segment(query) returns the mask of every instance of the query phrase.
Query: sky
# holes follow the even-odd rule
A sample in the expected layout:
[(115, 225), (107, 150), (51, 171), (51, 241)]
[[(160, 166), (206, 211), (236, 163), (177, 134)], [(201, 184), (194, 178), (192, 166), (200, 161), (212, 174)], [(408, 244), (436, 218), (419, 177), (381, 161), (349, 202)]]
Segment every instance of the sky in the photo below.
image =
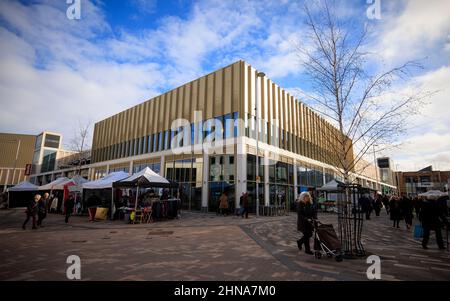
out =
[[(61, 133), (66, 144), (70, 141), (80, 123), (94, 123), (215, 70), (242, 59), (264, 73), (280, 86), (290, 90), (309, 90), (295, 46), (301, 43), (305, 31), (303, 1), (242, 1), (132, 0), (128, 1), (110, 0), (80, 0), (80, 19), (68, 19), (66, 11), (74, 0), (45, 0), (19, 1), (1, 0), (0, 6), (0, 132), (37, 134), (45, 130)], [(450, 170), (450, 13), (450, 0), (380, 0), (380, 19), (368, 19), (366, 12), (369, 7), (366, 0), (338, 1), (338, 14), (369, 26), (372, 32), (368, 46), (377, 58), (374, 68), (399, 65), (410, 59), (420, 59), (425, 68), (415, 72), (410, 80), (397, 88), (401, 91), (419, 86), (434, 93), (420, 114), (408, 122), (409, 131), (401, 140), (401, 148), (378, 154), (391, 156), (398, 170), (417, 170), (432, 164), (435, 170)]]

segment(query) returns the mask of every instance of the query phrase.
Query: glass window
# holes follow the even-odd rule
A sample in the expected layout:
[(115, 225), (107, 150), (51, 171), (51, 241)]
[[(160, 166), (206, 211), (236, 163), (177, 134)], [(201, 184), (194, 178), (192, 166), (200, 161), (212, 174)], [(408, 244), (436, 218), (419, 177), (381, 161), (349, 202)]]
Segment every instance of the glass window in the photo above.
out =
[(203, 129), (203, 122), (199, 122), (198, 124), (197, 122), (197, 141), (200, 145), (201, 143), (202, 145), (204, 136)]
[(250, 181), (256, 181), (256, 156), (251, 155), (247, 155), (247, 180)]
[(287, 183), (287, 164), (282, 162), (278, 162), (276, 166), (276, 182), (279, 183)]
[(234, 123), (232, 118), (232, 114), (226, 114), (224, 117), (224, 137), (225, 139), (232, 138), (234, 133), (233, 127)]
[(155, 173), (160, 174), (160, 165), (162, 164), (158, 163), (154, 163), (152, 166), (152, 168), (151, 168)]
[(152, 135), (148, 135), (150, 136), (147, 136), (147, 153), (151, 153), (152, 151)]
[(46, 134), (45, 137), (44, 147), (57, 148), (59, 148), (60, 144), (60, 136), (56, 135)]
[(158, 134), (158, 151), (162, 151), (163, 147), (163, 134), (164, 133), (160, 132)]
[(42, 143), (43, 135), (41, 135), (37, 136), (37, 137), (35, 145), (35, 149), (37, 149), (41, 148)]
[(233, 114), (234, 132), (234, 137), (238, 137), (238, 112), (234, 112)]
[(51, 150), (45, 149), (43, 155), (43, 159), (42, 163), (41, 172), (45, 172), (52, 171), (55, 169), (56, 157), (57, 152), (53, 150)]
[(171, 131), (167, 130), (164, 135), (165, 136), (164, 139), (164, 149), (166, 150), (170, 149), (170, 132)]
[(158, 134), (153, 134), (153, 152), (157, 152), (158, 150)]

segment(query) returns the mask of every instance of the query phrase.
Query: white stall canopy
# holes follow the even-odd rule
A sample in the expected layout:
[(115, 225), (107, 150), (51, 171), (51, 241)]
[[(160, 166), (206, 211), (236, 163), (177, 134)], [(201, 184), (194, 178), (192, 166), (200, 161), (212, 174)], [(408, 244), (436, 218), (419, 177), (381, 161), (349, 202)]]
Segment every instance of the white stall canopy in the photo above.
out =
[(70, 182), (71, 181), (69, 178), (65, 177), (61, 177), (47, 184), (43, 185), (38, 188), (40, 190), (62, 190), (64, 189), (64, 185)]
[(83, 189), (106, 189), (111, 188), (113, 187), (113, 183), (124, 179), (130, 176), (129, 175), (128, 173), (121, 171), (117, 171), (119, 172), (113, 172), (104, 177), (97, 180), (88, 182), (83, 184)]
[(9, 188), (8, 191), (9, 192), (30, 191), (38, 191), (39, 186), (33, 184), (27, 181), (23, 181), (15, 186)]

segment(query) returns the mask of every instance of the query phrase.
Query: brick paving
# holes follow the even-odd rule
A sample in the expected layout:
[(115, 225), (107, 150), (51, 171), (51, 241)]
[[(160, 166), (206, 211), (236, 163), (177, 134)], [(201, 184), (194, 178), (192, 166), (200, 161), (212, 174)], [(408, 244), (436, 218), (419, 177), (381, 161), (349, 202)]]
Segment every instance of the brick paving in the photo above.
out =
[[(243, 219), (231, 216), (226, 217), (197, 213), (183, 213), (182, 218), (141, 225), (129, 225), (119, 221), (88, 222), (86, 217), (72, 217), (69, 225), (64, 224), (62, 216), (51, 214), (44, 222), (45, 227), (35, 230), (28, 229), (24, 231), (19, 228), (24, 217), (22, 210), (0, 211), (0, 280), (66, 280), (66, 258), (70, 255), (80, 255), (82, 280), (367, 280), (365, 258), (348, 260), (338, 263), (330, 258), (317, 259), (298, 251), (295, 241), (299, 236), (296, 230), (296, 214), (280, 217), (267, 217)], [(421, 249), (420, 243), (412, 238), (412, 232), (402, 229), (392, 229), (385, 214), (365, 223), (363, 239), (368, 253), (381, 256), (382, 280), (450, 280), (450, 252), (438, 250), (432, 238), (429, 251)], [(323, 214), (319, 216), (323, 222), (336, 223), (336, 215)]]

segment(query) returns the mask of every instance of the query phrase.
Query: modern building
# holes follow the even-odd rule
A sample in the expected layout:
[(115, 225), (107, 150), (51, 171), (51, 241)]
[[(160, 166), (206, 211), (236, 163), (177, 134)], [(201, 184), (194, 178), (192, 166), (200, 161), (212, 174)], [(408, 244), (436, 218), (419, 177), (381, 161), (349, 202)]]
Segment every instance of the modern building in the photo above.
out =
[(32, 135), (28, 135), (5, 133), (0, 133), (0, 191), (5, 191), (8, 187), (13, 186), (27, 179), (31, 172), (31, 167), (36, 136)]
[[(335, 165), (338, 160), (337, 143), (338, 130), (304, 104), (245, 62), (240, 61), (204, 76), (99, 122), (95, 124), (92, 147), (92, 156), (89, 168), (89, 179), (96, 179), (114, 171), (122, 170), (132, 173), (148, 166), (162, 175), (182, 185), (183, 208), (193, 210), (216, 211), (218, 199), (221, 193), (225, 192), (234, 205), (238, 206), (239, 198), (243, 192), (249, 192), (252, 206), (255, 207), (256, 185), (258, 185), (262, 207), (282, 201), (292, 207), (296, 193), (321, 186), (337, 176)], [(362, 179), (373, 182), (374, 188), (383, 186), (396, 188), (392, 185), (354, 173), (355, 180)], [(353, 153), (348, 153), (345, 160), (353, 161)], [(257, 153), (260, 168), (257, 171)]]
[(450, 171), (434, 171), (431, 165), (419, 171), (403, 172), (396, 172), (396, 176), (398, 183), (398, 187), (400, 194), (410, 196), (415, 196), (421, 193), (426, 192), (430, 190), (439, 190), (444, 192), (448, 191), (448, 186), (450, 179)]
[(78, 172), (77, 167), (81, 165), (81, 175), (87, 178), (89, 170), (84, 167), (88, 164), (90, 159), (90, 151), (86, 151), (81, 157), (85, 160), (80, 165), (78, 161), (80, 157), (78, 152), (63, 149), (62, 144), (63, 136), (57, 133), (44, 131), (37, 136), (32, 158), (32, 175), (29, 180), (36, 185), (42, 185), (50, 182), (61, 176), (71, 176)]

